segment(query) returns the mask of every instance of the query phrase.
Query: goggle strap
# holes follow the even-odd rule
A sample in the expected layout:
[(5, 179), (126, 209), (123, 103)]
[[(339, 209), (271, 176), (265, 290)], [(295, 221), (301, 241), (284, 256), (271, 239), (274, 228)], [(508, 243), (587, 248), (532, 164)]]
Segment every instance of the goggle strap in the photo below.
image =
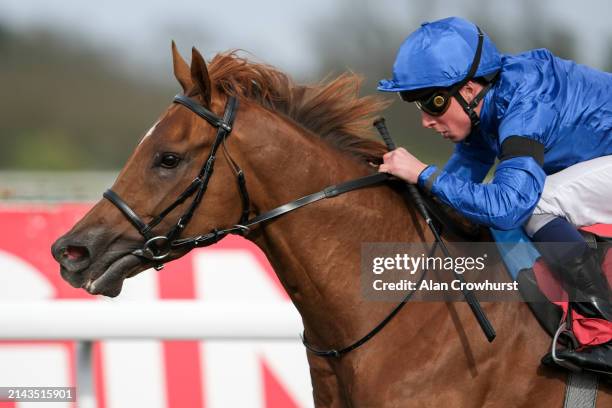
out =
[(482, 51), (482, 47), (484, 39), (484, 36), (480, 28), (476, 26), (478, 33), (478, 43), (476, 53), (473, 60), (469, 71), (464, 81), (466, 82), (473, 78), (478, 68), (480, 62)]
[(480, 119), (474, 110), (475, 108), (482, 99), (493, 84), (493, 80), (489, 82), (469, 104), (467, 102), (462, 96), (459, 91), (466, 83), (474, 77), (478, 68), (481, 58), (484, 35), (479, 27), (476, 26), (478, 33), (478, 43), (475, 55), (470, 68), (465, 78), (461, 81), (453, 86), (450, 91), (450, 94), (455, 97), (469, 117), (473, 128), (475, 128), (480, 124)]
[(457, 94), (459, 89), (460, 89), (470, 80), (474, 77), (478, 68), (480, 62), (482, 51), (482, 47), (484, 39), (484, 35), (478, 26), (476, 26), (478, 33), (478, 43), (476, 52), (473, 60), (469, 70), (467, 74), (464, 79), (455, 84), (449, 89), (449, 94), (453, 95)]

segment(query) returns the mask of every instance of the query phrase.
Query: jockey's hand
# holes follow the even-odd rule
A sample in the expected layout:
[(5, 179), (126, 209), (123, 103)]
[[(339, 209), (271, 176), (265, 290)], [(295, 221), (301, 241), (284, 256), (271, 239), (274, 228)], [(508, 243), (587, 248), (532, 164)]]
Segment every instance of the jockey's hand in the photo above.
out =
[(393, 175), (410, 183), (415, 184), (417, 183), (419, 175), (427, 166), (402, 147), (401, 147), (387, 153), (383, 157), (384, 163), (379, 166), (379, 172), (385, 172)]

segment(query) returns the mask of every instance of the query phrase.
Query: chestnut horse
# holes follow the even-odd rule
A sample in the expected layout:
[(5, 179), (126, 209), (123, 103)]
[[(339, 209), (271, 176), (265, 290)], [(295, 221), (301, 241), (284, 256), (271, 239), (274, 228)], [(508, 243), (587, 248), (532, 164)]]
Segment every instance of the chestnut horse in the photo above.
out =
[[(241, 217), (244, 205), (236, 178), (236, 164), (244, 171), (252, 216), (337, 183), (374, 173), (386, 149), (383, 144), (366, 138), (370, 131), (372, 117), (387, 105), (375, 97), (358, 97), (360, 78), (347, 74), (329, 82), (308, 86), (296, 85), (284, 74), (269, 66), (250, 62), (231, 53), (216, 55), (208, 67), (199, 52), (193, 48), (191, 67), (182, 59), (173, 43), (174, 73), (186, 96), (221, 117), (229, 97), (235, 97), (240, 105), (223, 154), (219, 154), (202, 201), (180, 237), (189, 237), (233, 226)], [(316, 407), (562, 407), (566, 374), (540, 366), (540, 358), (550, 346), (550, 339), (523, 303), (487, 303), (482, 305), (498, 332), (496, 341), (488, 344), (466, 303), (410, 302), (389, 324), (366, 344), (339, 358), (326, 358), (307, 353)], [(362, 337), (388, 315), (394, 304), (364, 300), (360, 286), (360, 254), (362, 242), (433, 242), (424, 222), (396, 191), (384, 184), (353, 191), (310, 205), (252, 228), (245, 237), (256, 244), (266, 255), (301, 316), (309, 342), (318, 349), (342, 348)], [(111, 189), (139, 216), (149, 221), (177, 199), (199, 172), (214, 143), (218, 129), (179, 103), (171, 105), (142, 139)], [(65, 281), (93, 293), (117, 297), (124, 280), (157, 264), (133, 253), (144, 241), (127, 217), (109, 200), (103, 199), (52, 247)], [(190, 204), (189, 200), (170, 211), (154, 230), (169, 231)], [(610, 388), (599, 391), (598, 407), (612, 406)], [(167, 261), (183, 256), (185, 249), (172, 250)]]

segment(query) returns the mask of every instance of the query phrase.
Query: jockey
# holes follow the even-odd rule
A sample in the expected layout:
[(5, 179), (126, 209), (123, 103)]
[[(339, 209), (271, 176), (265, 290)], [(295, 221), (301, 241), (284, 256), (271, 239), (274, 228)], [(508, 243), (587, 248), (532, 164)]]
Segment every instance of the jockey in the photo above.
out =
[[(535, 243), (550, 242), (569, 242), (569, 250), (562, 254), (545, 245), (537, 246), (543, 257), (572, 292), (570, 307), (583, 316), (612, 321), (612, 298), (610, 288), (601, 267), (575, 226), (612, 222), (612, 75), (557, 57), (544, 48), (513, 55), (500, 54), (488, 36), (472, 23), (460, 18), (452, 17), (422, 25), (406, 39), (400, 48), (393, 67), (393, 79), (380, 81), (378, 90), (398, 93), (402, 100), (415, 103), (421, 111), (422, 125), (456, 144), (454, 153), (443, 169), (425, 164), (401, 147), (386, 154), (379, 171), (387, 172), (414, 184), (434, 195), (470, 220), (496, 229), (507, 230), (522, 227)], [(568, 349), (556, 354), (582, 368), (612, 374), (612, 341), (602, 345), (578, 349)], [(491, 183), (482, 183), (497, 157), (499, 161)]]

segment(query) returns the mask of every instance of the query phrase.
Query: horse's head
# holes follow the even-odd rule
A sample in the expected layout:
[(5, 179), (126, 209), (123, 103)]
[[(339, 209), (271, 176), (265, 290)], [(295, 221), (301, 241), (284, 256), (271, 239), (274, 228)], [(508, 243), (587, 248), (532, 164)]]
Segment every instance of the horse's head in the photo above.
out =
[[(81, 287), (92, 293), (114, 296), (119, 294), (124, 280), (146, 269), (180, 257), (193, 247), (194, 242), (181, 242), (179, 238), (234, 225), (248, 212), (248, 201), (236, 180), (240, 171), (230, 157), (225, 142), (226, 138), (239, 138), (241, 131), (239, 123), (234, 130), (232, 121), (236, 111), (235, 99), (213, 89), (204, 58), (193, 48), (191, 67), (181, 58), (173, 42), (174, 73), (184, 92), (163, 114), (143, 138), (119, 175), (111, 190), (70, 231), (55, 242), (52, 248), (53, 257), (61, 264), (61, 276), (74, 287)], [(233, 151), (233, 158), (240, 157), (240, 152)], [(211, 177), (213, 168), (216, 177)]]
[[(269, 209), (335, 182), (373, 171), (366, 163), (379, 161), (385, 149), (383, 145), (361, 137), (371, 132), (371, 118), (387, 104), (376, 98), (358, 96), (360, 78), (355, 75), (343, 75), (329, 82), (308, 86), (296, 85), (283, 73), (269, 66), (250, 62), (231, 53), (217, 55), (208, 67), (200, 54), (194, 48), (190, 68), (173, 45), (174, 74), (184, 90), (143, 138), (119, 175), (114, 185), (83, 219), (52, 245), (53, 256), (61, 264), (61, 274), (72, 286), (85, 288), (88, 292), (113, 296), (118, 295), (125, 279), (151, 267), (157, 267), (184, 254), (194, 247), (212, 244), (229, 232), (239, 232), (250, 210)], [(249, 178), (246, 186), (238, 162)], [(255, 241), (257, 233), (248, 236)], [(237, 97), (242, 105), (237, 108)]]

